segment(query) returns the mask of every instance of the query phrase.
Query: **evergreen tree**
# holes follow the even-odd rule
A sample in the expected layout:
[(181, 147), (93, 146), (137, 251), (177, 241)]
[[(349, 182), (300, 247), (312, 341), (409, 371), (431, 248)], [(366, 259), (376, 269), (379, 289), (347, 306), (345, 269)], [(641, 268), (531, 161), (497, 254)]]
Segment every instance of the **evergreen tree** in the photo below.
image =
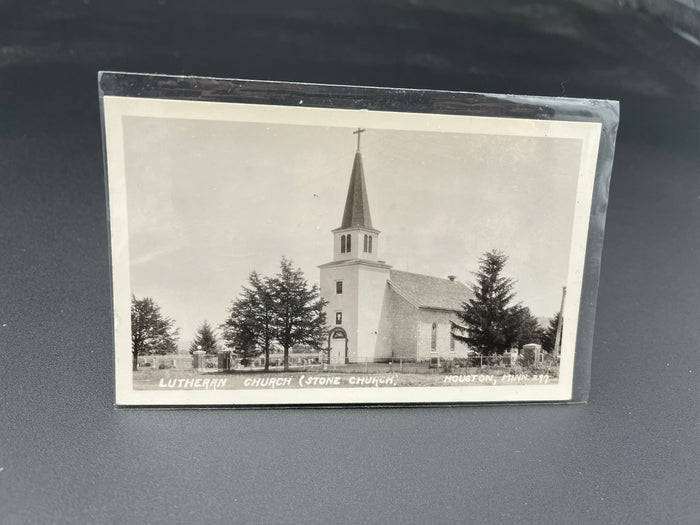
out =
[(493, 250), (488, 252), (479, 260), (480, 264), (479, 270), (475, 273), (476, 281), (473, 287), (473, 297), (463, 304), (463, 311), (456, 313), (462, 325), (453, 325), (455, 338), (469, 345), (483, 355), (502, 354), (517, 342), (521, 319), (520, 306), (511, 304), (515, 296), (513, 280), (502, 275), (508, 257), (501, 251)]
[(538, 319), (533, 315), (528, 307), (515, 307), (513, 310), (517, 320), (518, 327), (516, 344), (521, 349), (523, 345), (532, 343), (541, 344), (543, 334), (543, 330), (539, 323)]
[(327, 302), (320, 297), (317, 285), (309, 286), (300, 268), (294, 268), (291, 261), (283, 258), (280, 264), (280, 273), (270, 283), (275, 305), (275, 316), (274, 320), (276, 339), (284, 350), (284, 371), (289, 369), (289, 350), (296, 344), (308, 345), (314, 348), (320, 348), (323, 342), (326, 331), (326, 316), (324, 308)]
[(227, 319), (221, 327), (225, 344), (244, 360), (244, 365), (251, 357), (256, 357), (264, 352), (265, 356), (265, 370), (269, 370), (269, 352), (276, 333), (274, 325), (275, 313), (275, 302), (272, 296), (270, 278), (261, 278), (254, 270), (249, 277), (249, 285), (243, 288), (241, 293), (231, 306)]
[(190, 346), (189, 351), (190, 354), (198, 350), (204, 351), (208, 354), (216, 354), (218, 350), (218, 343), (214, 331), (207, 321), (205, 321), (198, 330), (195, 337)]
[(557, 331), (560, 320), (560, 312), (558, 312), (551, 318), (550, 318), (548, 327), (543, 331), (542, 338), (542, 344), (543, 350), (551, 353), (554, 349), (555, 344), (556, 340)]
[(150, 296), (139, 300), (132, 294), (131, 305), (131, 331), (133, 362), (133, 371), (137, 370), (138, 360), (138, 355), (159, 354), (169, 354), (177, 352), (177, 344), (178, 330), (174, 328), (174, 321), (162, 315), (160, 308)]

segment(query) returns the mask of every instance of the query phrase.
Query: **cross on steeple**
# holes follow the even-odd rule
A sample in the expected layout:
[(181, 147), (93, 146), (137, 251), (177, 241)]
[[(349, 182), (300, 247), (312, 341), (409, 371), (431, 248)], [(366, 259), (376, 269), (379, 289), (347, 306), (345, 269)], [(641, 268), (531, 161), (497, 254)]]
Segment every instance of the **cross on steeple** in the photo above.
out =
[(362, 129), (358, 127), (359, 128), (355, 131), (353, 131), (353, 134), (357, 134), (357, 150), (359, 153), (360, 149), (360, 135), (361, 133), (367, 131), (364, 129)]

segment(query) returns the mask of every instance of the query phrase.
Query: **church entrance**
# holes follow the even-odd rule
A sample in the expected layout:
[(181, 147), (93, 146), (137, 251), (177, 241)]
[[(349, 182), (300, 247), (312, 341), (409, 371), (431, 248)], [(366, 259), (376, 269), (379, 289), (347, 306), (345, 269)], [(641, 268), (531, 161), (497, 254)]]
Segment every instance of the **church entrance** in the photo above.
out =
[(333, 365), (346, 364), (347, 362), (347, 336), (345, 331), (341, 328), (334, 328), (329, 334), (329, 364)]

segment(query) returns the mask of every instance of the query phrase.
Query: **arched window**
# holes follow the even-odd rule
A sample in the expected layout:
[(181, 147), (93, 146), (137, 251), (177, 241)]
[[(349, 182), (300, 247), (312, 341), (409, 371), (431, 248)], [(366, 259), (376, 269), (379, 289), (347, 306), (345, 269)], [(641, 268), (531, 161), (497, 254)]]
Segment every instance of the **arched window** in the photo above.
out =
[(349, 233), (347, 236), (346, 246), (346, 250), (349, 254), (351, 251), (351, 236)]
[(455, 346), (455, 338), (453, 334), (451, 332), (450, 334), (450, 352), (454, 353), (456, 351)]
[(346, 251), (346, 242), (345, 235), (342, 235), (341, 238), (341, 253), (345, 253)]
[(437, 323), (434, 322), (432, 325), (431, 338), (431, 352), (436, 352), (437, 350), (436, 346), (437, 340)]
[(366, 235), (364, 235), (364, 241), (363, 250), (365, 253), (368, 252), (368, 236)]
[(372, 236), (368, 236), (368, 252), (371, 253), (372, 253)]

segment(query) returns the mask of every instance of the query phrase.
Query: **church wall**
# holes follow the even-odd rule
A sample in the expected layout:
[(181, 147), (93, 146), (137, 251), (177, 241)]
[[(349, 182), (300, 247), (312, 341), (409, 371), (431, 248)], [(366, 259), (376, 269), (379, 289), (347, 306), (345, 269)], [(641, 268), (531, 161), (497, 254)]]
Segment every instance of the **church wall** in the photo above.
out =
[(387, 283), (385, 283), (384, 292), (379, 323), (377, 343), (377, 354), (391, 359), (392, 353), (392, 346), (390, 326), (388, 320), (391, 310), (391, 305), (390, 288)]
[[(358, 294), (358, 266), (339, 266), (338, 267), (322, 268), (320, 274), (320, 287), (321, 297), (329, 301), (326, 306), (327, 322), (330, 329), (337, 327), (343, 328), (348, 336), (348, 357), (351, 362), (356, 359), (358, 340), (357, 334)], [(341, 295), (336, 294), (336, 283), (339, 279), (343, 281), (343, 291)], [(338, 326), (335, 321), (335, 314), (338, 310), (342, 312), (342, 323)]]
[(398, 294), (387, 284), (386, 287), (385, 302), (380, 323), (380, 330), (385, 336), (389, 354), (393, 359), (401, 359), (416, 360), (419, 314), (419, 310)]
[(451, 352), (450, 348), (451, 330), (451, 321), (456, 321), (455, 315), (451, 312), (427, 309), (420, 309), (418, 332), (418, 360), (428, 360), (431, 354), (431, 349), (432, 327), (433, 323), (437, 323), (436, 344), (437, 353), (441, 358), (446, 359), (455, 357), (459, 358), (463, 358), (467, 357), (468, 347), (458, 341), (455, 341), (455, 351)]
[(358, 299), (357, 352), (354, 362), (377, 361), (391, 357), (390, 349), (385, 345), (385, 341), (379, 334), (381, 316), (387, 280), (389, 276), (389, 269), (358, 265), (358, 274), (359, 292)]

